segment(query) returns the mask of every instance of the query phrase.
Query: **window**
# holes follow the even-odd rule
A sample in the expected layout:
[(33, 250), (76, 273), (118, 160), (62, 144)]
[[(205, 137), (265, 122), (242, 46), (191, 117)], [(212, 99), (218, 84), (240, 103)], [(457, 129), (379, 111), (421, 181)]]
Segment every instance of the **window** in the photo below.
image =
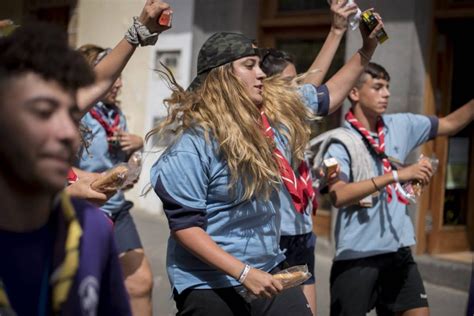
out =
[(164, 64), (167, 68), (169, 68), (177, 80), (178, 78), (179, 80), (180, 68), (181, 52), (177, 50), (178, 51), (158, 51), (156, 52), (155, 63), (155, 69), (160, 69), (162, 68), (160, 63)]

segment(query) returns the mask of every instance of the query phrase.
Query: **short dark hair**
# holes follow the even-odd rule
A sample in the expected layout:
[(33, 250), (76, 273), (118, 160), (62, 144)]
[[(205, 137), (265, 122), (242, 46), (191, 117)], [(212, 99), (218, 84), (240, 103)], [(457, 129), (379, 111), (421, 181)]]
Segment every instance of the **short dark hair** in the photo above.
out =
[(386, 69), (382, 66), (376, 63), (372, 62), (370, 62), (367, 66), (362, 74), (359, 78), (357, 82), (356, 87), (360, 88), (366, 80), (366, 75), (370, 75), (373, 79), (383, 79), (387, 81), (390, 81), (390, 76)]
[(260, 66), (262, 70), (267, 76), (271, 76), (279, 74), (290, 64), (294, 64), (294, 58), (288, 53), (284, 51), (271, 48), (267, 49), (260, 49), (261, 62)]
[(39, 75), (46, 80), (53, 80), (59, 83), (65, 90), (76, 91), (80, 88), (94, 83), (94, 73), (81, 54), (75, 51), (68, 45), (66, 33), (57, 27), (41, 22), (36, 22), (31, 24), (20, 27), (8, 36), (0, 38), (0, 87), (7, 80), (30, 72)]

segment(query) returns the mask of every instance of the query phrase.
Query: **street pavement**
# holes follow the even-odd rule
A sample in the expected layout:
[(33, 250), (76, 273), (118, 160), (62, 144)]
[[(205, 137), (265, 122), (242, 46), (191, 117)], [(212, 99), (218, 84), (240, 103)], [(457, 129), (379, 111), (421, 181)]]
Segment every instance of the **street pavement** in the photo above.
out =
[[(153, 310), (155, 316), (168, 316), (175, 315), (176, 311), (171, 295), (171, 291), (166, 272), (166, 246), (169, 233), (165, 215), (154, 215), (138, 210), (133, 212), (134, 217), (144, 245), (145, 251), (150, 261), (153, 271), (154, 277), (153, 300)], [(465, 308), (467, 300), (467, 292), (460, 291), (427, 283), (425, 285), (431, 309), (430, 312), (431, 316), (460, 316), (465, 315)], [(316, 267), (318, 315), (323, 316), (329, 315), (329, 277), (331, 262), (331, 258), (318, 254), (316, 249)], [(369, 315), (376, 315), (372, 311)]]

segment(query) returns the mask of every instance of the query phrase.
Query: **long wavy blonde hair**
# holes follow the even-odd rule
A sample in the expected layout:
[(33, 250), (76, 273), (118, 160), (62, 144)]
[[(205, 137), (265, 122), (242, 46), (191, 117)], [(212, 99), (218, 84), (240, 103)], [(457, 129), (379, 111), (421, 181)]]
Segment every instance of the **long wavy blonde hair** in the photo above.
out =
[(261, 111), (264, 110), (272, 125), (276, 129), (287, 138), (293, 158), (293, 165), (297, 166), (303, 158), (305, 146), (309, 139), (310, 131), (308, 120), (313, 118), (312, 114), (307, 110), (297, 90), (296, 81), (289, 82), (278, 75), (264, 80), (263, 101), (261, 108), (257, 107), (249, 97), (243, 83), (232, 71), (232, 63), (212, 69), (199, 89), (195, 91), (186, 91), (177, 83), (169, 70), (159, 71), (173, 91), (171, 97), (163, 101), (168, 110), (167, 119), (150, 131), (146, 137), (147, 141), (152, 135), (168, 133), (172, 129), (174, 133), (181, 134), (185, 129), (201, 127), (208, 142), (211, 135), (218, 141), (220, 153), (227, 162), (231, 174), (230, 189), (241, 179), (244, 190), (243, 199), (248, 199), (257, 194), (262, 194), (265, 199), (269, 197), (271, 190), (279, 184), (280, 180), (279, 167), (274, 155), (275, 141), (264, 136), (261, 119)]

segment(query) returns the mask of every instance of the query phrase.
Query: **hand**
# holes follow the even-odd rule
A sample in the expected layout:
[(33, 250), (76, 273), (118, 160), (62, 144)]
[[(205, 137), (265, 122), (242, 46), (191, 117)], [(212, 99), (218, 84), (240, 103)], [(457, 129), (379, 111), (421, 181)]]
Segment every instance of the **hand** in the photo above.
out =
[(0, 20), (0, 29), (3, 28), (13, 25), (13, 22), (12, 21), (8, 19), (3, 19), (5, 20)]
[(347, 29), (348, 21), (348, 17), (352, 15), (357, 13), (358, 6), (354, 3), (346, 7), (347, 0), (339, 1), (341, 0), (332, 0), (330, 10), (331, 8), (332, 18), (331, 31), (337, 34), (343, 34)]
[[(367, 56), (371, 57), (373, 54), (378, 44), (378, 42), (376, 38), (376, 35), (384, 26), (382, 19), (378, 13), (377, 12), (373, 12), (374, 16), (375, 16), (379, 23), (378, 24), (373, 30), (374, 31), (370, 32), (367, 26), (363, 23), (361, 23), (359, 28), (360, 30), (363, 41), (363, 45), (362, 50)], [(373, 11), (373, 9), (369, 9), (371, 10)]]
[(332, 185), (333, 184), (337, 181), (339, 180), (340, 168), (339, 164), (338, 166), (337, 164), (336, 170), (328, 175), (327, 177), (327, 181), (328, 185)]
[(426, 159), (422, 159), (417, 163), (413, 164), (405, 168), (398, 170), (398, 174), (400, 182), (415, 181), (419, 181), (422, 185), (426, 185), (429, 183), (430, 179), (433, 174), (431, 163)]
[(278, 280), (274, 279), (272, 275), (259, 269), (251, 268), (248, 274), (243, 283), (244, 286), (254, 295), (261, 298), (270, 298), (274, 296), (280, 292), (283, 288), (281, 284)]
[(6, 19), (2, 20), (0, 20), (0, 37), (6, 36), (12, 33), (18, 26), (14, 24), (12, 20)]
[(323, 182), (325, 186), (334, 184), (339, 178), (340, 171), (340, 167), (341, 166), (337, 165), (336, 170), (331, 173), (327, 175), (325, 173), (324, 168), (315, 168), (316, 176), (319, 179), (324, 179)]
[(158, 24), (158, 19), (162, 12), (167, 9), (170, 9), (170, 5), (166, 3), (159, 0), (147, 0), (141, 14), (140, 15), (138, 20), (144, 25), (146, 26), (151, 33), (160, 33), (170, 28), (166, 26), (162, 26)]
[(109, 137), (107, 141), (118, 141), (120, 144), (122, 152), (123, 151), (129, 156), (134, 152), (143, 148), (144, 142), (143, 144), (143, 140), (140, 136), (123, 131), (118, 131), (113, 137)]
[(122, 188), (120, 189), (123, 191), (127, 191), (133, 188), (136, 183), (138, 182), (139, 178), (140, 177), (136, 177), (133, 181), (129, 183)]
[(66, 187), (65, 191), (71, 196), (74, 197), (88, 200), (90, 202), (98, 206), (103, 205), (110, 197), (116, 193), (116, 191), (110, 191), (103, 193), (95, 191), (91, 188), (91, 184), (102, 175), (98, 173), (94, 173), (83, 171), (81, 171), (78, 180)]

